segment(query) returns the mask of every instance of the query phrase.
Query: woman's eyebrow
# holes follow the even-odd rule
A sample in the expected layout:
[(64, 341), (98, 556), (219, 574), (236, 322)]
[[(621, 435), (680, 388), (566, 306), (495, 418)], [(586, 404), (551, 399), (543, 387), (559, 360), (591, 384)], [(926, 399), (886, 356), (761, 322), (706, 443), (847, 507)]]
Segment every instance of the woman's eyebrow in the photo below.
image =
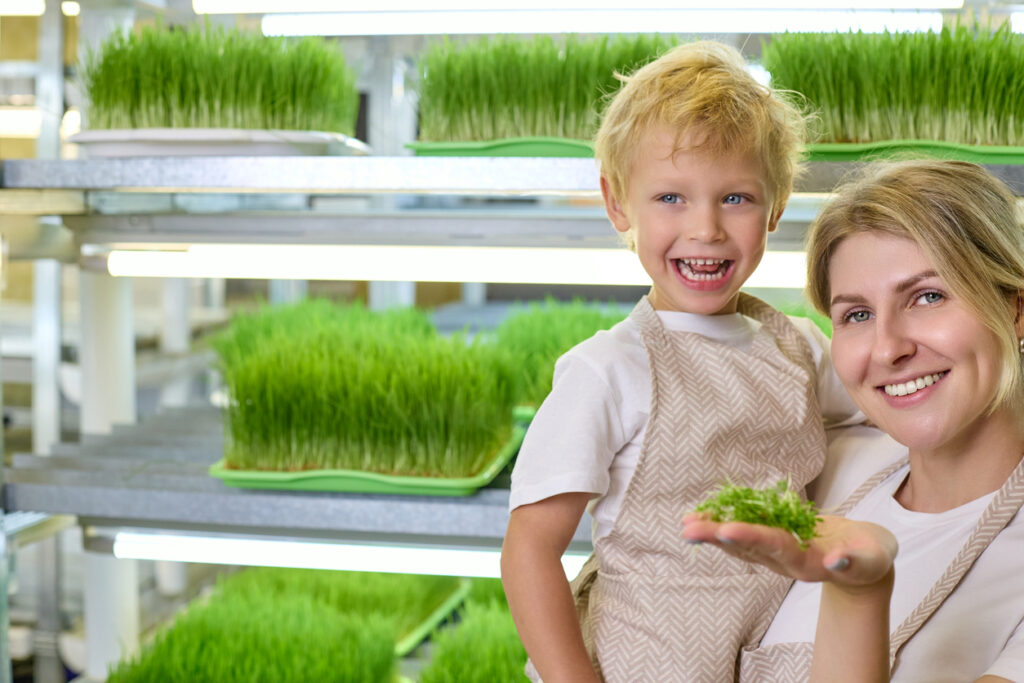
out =
[(910, 277), (898, 283), (895, 288), (895, 292), (901, 293), (911, 288), (921, 281), (927, 279), (938, 276), (937, 271), (930, 269)]
[[(935, 270), (930, 269), (909, 277), (897, 283), (894, 289), (895, 293), (902, 293), (910, 289), (920, 282), (920, 281), (939, 276)], [(832, 298), (830, 302), (830, 306), (841, 304), (859, 304), (866, 303), (867, 299), (861, 295), (851, 294), (840, 294)]]

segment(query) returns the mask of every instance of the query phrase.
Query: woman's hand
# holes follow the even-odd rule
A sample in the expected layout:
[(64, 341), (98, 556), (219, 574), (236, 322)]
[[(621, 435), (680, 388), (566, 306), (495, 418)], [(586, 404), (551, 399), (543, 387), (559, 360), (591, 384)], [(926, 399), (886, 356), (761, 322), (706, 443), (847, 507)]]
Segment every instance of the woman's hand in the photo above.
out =
[(875, 524), (850, 520), (836, 516), (824, 516), (815, 529), (817, 534), (805, 548), (788, 530), (738, 522), (718, 523), (710, 521), (696, 513), (684, 517), (683, 538), (689, 542), (711, 544), (736, 557), (765, 566), (782, 575), (808, 582), (830, 582), (848, 592), (857, 592), (858, 587), (869, 587), (884, 581), (891, 582), (892, 567), (898, 548), (895, 537), (885, 528)]

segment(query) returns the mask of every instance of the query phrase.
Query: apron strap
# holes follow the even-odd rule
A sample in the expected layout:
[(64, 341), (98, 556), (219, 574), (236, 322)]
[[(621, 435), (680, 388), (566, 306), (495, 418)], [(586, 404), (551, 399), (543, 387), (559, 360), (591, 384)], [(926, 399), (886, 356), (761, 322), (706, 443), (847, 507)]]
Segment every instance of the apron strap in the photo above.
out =
[(835, 510), (834, 514), (840, 516), (846, 516), (856, 504), (860, 502), (866, 495), (890, 476), (908, 463), (908, 458), (904, 457), (895, 463), (879, 471), (863, 483), (849, 495), (847, 499)]
[(890, 636), (890, 665), (894, 664), (898, 651), (905, 643), (931, 616), (954, 590), (983, 551), (1020, 510), (1024, 501), (1024, 457), (982, 514), (974, 530), (949, 566), (928, 593), (907, 618)]

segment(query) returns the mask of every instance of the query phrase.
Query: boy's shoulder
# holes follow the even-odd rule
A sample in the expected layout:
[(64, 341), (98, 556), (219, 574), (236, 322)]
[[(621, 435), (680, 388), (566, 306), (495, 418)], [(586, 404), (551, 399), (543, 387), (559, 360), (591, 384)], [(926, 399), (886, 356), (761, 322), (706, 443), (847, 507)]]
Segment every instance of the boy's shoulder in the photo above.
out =
[(634, 322), (626, 318), (609, 329), (600, 331), (574, 346), (559, 359), (559, 364), (563, 366), (581, 363), (605, 377), (631, 372), (636, 369), (646, 371), (647, 365), (646, 352), (641, 341), (639, 329)]

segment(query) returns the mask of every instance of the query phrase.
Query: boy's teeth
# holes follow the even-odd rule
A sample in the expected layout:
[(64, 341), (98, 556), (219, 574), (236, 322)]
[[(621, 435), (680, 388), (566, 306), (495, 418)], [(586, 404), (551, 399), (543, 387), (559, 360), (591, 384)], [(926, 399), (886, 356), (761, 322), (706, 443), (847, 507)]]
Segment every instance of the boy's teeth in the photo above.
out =
[(931, 385), (943, 377), (945, 372), (922, 376), (916, 379), (903, 383), (885, 385), (884, 390), (887, 395), (894, 396), (904, 396), (915, 393), (919, 390)]
[[(685, 258), (677, 260), (679, 270), (682, 275), (688, 279), (700, 281), (709, 281), (721, 279), (725, 276), (726, 269), (722, 267), (727, 261), (723, 259), (713, 259)], [(712, 266), (713, 270), (704, 269), (699, 271), (693, 269), (696, 267), (706, 267)]]

